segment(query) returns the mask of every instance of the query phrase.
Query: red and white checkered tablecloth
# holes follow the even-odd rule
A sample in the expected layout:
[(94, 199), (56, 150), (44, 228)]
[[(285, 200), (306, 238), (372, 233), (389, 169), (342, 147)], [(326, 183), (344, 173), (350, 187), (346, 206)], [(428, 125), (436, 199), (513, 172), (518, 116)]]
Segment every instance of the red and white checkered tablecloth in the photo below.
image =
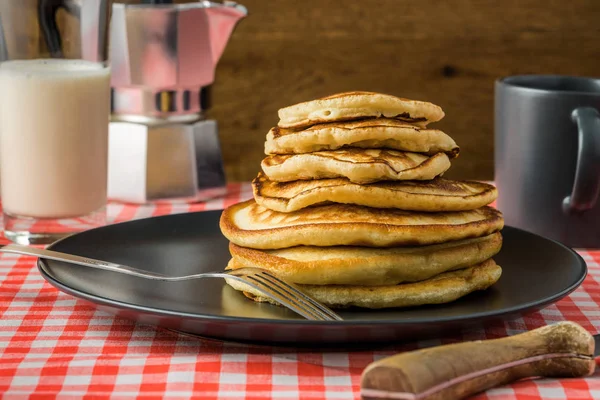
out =
[[(4, 399), (32, 399), (127, 398), (137, 397), (175, 399), (199, 398), (204, 399), (359, 399), (360, 373), (370, 362), (398, 351), (466, 340), (496, 338), (518, 333), (562, 320), (576, 321), (592, 333), (598, 333), (600, 328), (600, 251), (579, 251), (589, 265), (589, 276), (578, 290), (558, 303), (520, 319), (498, 324), (484, 331), (464, 333), (460, 337), (419, 342), (379, 351), (327, 352), (250, 346), (197, 339), (149, 326), (145, 326), (98, 311), (86, 303), (61, 292), (46, 283), (37, 271), (34, 258), (4, 254), (0, 255), (0, 397)], [(600, 370), (592, 376), (585, 378), (528, 380), (490, 390), (475, 398), (484, 399), (600, 399)], [(126, 205), (113, 203), (108, 206), (109, 219), (115, 222), (172, 213), (218, 209), (251, 197), (250, 185), (229, 185), (227, 197), (197, 204)]]

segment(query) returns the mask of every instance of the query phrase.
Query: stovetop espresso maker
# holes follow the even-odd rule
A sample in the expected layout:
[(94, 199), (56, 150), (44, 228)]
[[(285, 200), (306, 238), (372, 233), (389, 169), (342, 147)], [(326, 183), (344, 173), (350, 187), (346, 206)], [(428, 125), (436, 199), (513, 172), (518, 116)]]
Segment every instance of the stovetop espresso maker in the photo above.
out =
[(205, 119), (204, 112), (210, 107), (210, 88), (215, 78), (215, 68), (238, 21), (247, 15), (246, 7), (232, 2), (217, 3), (206, 1), (174, 4), (168, 0), (143, 0), (136, 3), (117, 3), (113, 4), (110, 34), (112, 79), (112, 116), (110, 126), (108, 195), (110, 199), (136, 203), (144, 203), (158, 200), (175, 199), (199, 201), (221, 194), (225, 188), (225, 177), (216, 121)]

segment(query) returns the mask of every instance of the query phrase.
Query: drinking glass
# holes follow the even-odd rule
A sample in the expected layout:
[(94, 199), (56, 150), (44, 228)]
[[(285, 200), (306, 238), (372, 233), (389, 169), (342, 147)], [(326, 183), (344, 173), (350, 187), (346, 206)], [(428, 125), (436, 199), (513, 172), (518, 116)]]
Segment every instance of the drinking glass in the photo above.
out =
[(23, 244), (47, 244), (67, 235), (104, 224), (107, 198), (107, 172), (108, 128), (110, 112), (110, 69), (108, 61), (108, 34), (112, 0), (0, 0), (0, 170), (1, 196), (5, 234), (11, 241)]

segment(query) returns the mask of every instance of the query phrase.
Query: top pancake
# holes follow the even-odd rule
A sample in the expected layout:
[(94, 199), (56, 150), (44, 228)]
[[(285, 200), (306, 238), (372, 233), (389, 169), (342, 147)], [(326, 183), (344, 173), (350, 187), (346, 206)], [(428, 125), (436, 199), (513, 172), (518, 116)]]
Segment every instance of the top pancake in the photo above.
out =
[(324, 150), (336, 150), (344, 147), (375, 148), (384, 148), (411, 152), (424, 153), (430, 155), (441, 152), (445, 152), (452, 158), (458, 156), (459, 148), (453, 139), (442, 131), (431, 129), (423, 129), (409, 123), (387, 118), (377, 118), (355, 121), (336, 122), (315, 125), (305, 129), (288, 129), (276, 127), (272, 128), (267, 135), (265, 149), (265, 154), (295, 154), (306, 153)]
[(289, 213), (276, 212), (258, 205), (253, 199), (227, 208), (221, 216), (220, 227), (222, 232), (230, 241), (239, 246), (260, 249), (276, 249), (302, 245), (321, 246), (349, 245), (371, 247), (383, 247), (432, 244), (488, 235), (503, 228), (503, 218), (499, 211), (489, 207), (485, 207), (469, 211), (430, 213), (405, 211), (394, 209), (382, 209), (342, 204), (334, 204), (307, 208)]
[(356, 91), (336, 94), (322, 98), (297, 104), (280, 109), (278, 113), (280, 119), (278, 126), (282, 128), (300, 128), (322, 123), (370, 118), (386, 117), (414, 123), (424, 127), (429, 123), (441, 120), (444, 116), (443, 110), (438, 106), (428, 102), (412, 100), (379, 93)]

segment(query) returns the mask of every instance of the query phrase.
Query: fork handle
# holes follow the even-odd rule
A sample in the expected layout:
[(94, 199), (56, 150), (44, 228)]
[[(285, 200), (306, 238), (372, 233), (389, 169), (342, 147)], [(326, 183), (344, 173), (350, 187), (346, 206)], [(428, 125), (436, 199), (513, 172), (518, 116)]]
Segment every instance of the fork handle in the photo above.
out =
[(151, 272), (124, 265), (109, 262), (50, 250), (13, 244), (9, 244), (0, 248), (0, 252), (11, 253), (32, 256), (58, 261), (61, 261), (108, 271), (118, 272), (139, 277), (158, 280), (164, 280), (169, 278), (164, 275)]

